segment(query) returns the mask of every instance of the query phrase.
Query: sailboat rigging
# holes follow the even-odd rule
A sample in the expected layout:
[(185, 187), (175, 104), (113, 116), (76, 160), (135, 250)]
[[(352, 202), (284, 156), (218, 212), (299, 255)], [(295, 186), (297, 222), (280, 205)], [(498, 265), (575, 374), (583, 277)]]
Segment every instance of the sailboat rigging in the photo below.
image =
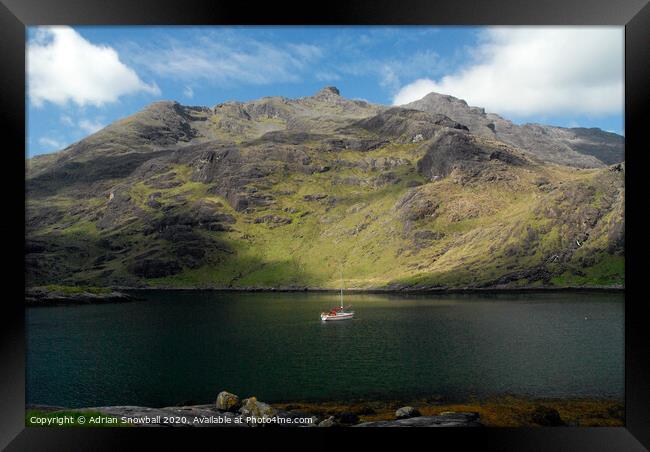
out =
[(341, 277), (340, 300), (340, 305), (335, 307), (331, 309), (327, 312), (322, 312), (320, 317), (322, 321), (331, 321), (352, 319), (354, 316), (354, 311), (352, 311), (351, 306), (344, 307), (343, 300), (343, 276), (341, 270)]

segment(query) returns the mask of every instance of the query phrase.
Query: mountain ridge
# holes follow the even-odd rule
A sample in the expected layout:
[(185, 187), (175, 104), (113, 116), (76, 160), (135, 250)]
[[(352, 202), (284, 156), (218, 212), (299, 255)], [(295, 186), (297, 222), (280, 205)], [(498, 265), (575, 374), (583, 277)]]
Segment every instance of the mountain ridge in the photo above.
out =
[[(268, 97), (248, 102), (228, 102), (209, 107), (190, 107), (171, 101), (157, 102), (66, 148), (60, 155), (33, 159), (28, 163), (26, 259), (30, 285), (56, 284), (144, 287), (211, 287), (215, 288), (336, 287), (340, 268), (344, 268), (352, 289), (415, 289), (521, 287), (616, 286), (623, 284), (624, 220), (624, 164), (580, 168), (547, 161), (534, 151), (500, 139), (492, 133), (472, 133), (477, 127), (439, 112), (377, 105), (343, 98), (335, 87), (326, 87), (315, 95), (296, 99)], [(556, 154), (574, 156), (558, 147)]]
[[(516, 146), (525, 148), (544, 160), (562, 164), (580, 167), (601, 167), (611, 164), (619, 163), (624, 160), (624, 138), (619, 135), (596, 128), (569, 128), (531, 123), (517, 125), (494, 113), (486, 113), (484, 108), (469, 106), (466, 101), (452, 96), (431, 92), (419, 100), (403, 105), (403, 107), (441, 113), (468, 126), (471, 132), (483, 136), (492, 137)], [(599, 138), (602, 142), (594, 141)]]
[[(484, 108), (469, 106), (466, 101), (447, 95), (431, 92), (419, 100), (397, 107), (408, 108), (443, 115), (468, 127), (472, 133), (498, 139), (528, 150), (524, 142), (514, 142), (508, 137), (507, 129), (514, 127), (516, 132), (527, 129), (538, 129), (542, 131), (537, 134), (543, 134), (549, 131), (567, 131), (574, 136), (584, 135), (590, 132), (610, 140), (606, 143), (597, 143), (611, 148), (605, 158), (599, 159), (586, 150), (582, 151), (583, 160), (576, 161), (574, 166), (587, 167), (600, 167), (624, 161), (623, 148), (624, 138), (620, 135), (597, 128), (574, 127), (570, 128), (533, 123), (517, 125), (493, 113), (486, 113)], [(304, 103), (312, 100), (329, 102), (333, 101), (368, 109), (368, 117), (374, 112), (395, 108), (378, 104), (372, 104), (365, 101), (349, 100), (341, 96), (337, 87), (326, 86), (313, 95), (294, 99), (278, 96), (265, 97), (248, 102), (228, 101), (217, 104), (212, 107), (183, 105), (174, 100), (161, 100), (148, 105), (141, 110), (126, 118), (119, 120), (103, 129), (104, 130), (131, 118), (153, 111), (155, 117), (161, 113), (157, 106), (170, 106), (177, 111), (179, 116), (189, 120), (193, 119), (191, 112), (215, 112), (222, 108), (238, 109), (251, 120), (248, 110), (275, 119), (280, 117), (279, 109), (273, 108), (273, 104), (281, 103), (286, 105)], [(504, 129), (503, 133), (497, 133), (492, 129), (496, 120)], [(57, 154), (62, 151), (36, 156), (28, 160), (47, 158)], [(563, 143), (565, 152), (567, 149), (575, 151), (569, 143)], [(65, 151), (75, 147), (79, 142), (62, 149)], [(565, 159), (553, 163), (572, 164)], [(97, 134), (93, 134), (79, 141), (82, 142)], [(205, 118), (198, 117), (194, 119), (205, 120)], [(572, 145), (580, 147), (580, 142)], [(582, 143), (583, 147), (589, 143)], [(563, 139), (570, 140), (569, 136)], [(595, 159), (589, 159), (589, 155)]]

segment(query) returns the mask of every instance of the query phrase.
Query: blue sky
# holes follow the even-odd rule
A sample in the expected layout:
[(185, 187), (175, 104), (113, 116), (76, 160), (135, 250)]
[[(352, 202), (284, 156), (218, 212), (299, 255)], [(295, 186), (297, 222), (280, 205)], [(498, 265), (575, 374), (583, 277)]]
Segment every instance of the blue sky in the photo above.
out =
[(434, 91), (453, 95), (518, 123), (537, 122), (569, 127), (596, 127), (623, 134), (623, 27), (612, 27), (358, 27), (165, 27), (49, 27), (29, 28), (27, 38), (27, 105), (28, 113), (27, 156), (56, 151), (157, 100), (172, 99), (187, 105), (212, 105), (229, 100), (247, 100), (277, 95), (293, 98), (311, 95), (327, 84), (337, 86), (343, 96), (387, 105), (408, 103)]

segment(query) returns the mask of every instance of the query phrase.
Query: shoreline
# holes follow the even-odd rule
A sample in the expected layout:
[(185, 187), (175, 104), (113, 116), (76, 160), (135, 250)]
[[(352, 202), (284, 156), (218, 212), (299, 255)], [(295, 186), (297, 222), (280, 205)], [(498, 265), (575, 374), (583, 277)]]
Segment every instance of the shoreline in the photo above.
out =
[[(567, 426), (571, 427), (596, 426), (624, 426), (624, 402), (618, 399), (606, 398), (538, 398), (507, 395), (481, 399), (469, 398), (463, 401), (443, 401), (438, 397), (407, 400), (370, 400), (275, 403), (264, 403), (253, 397), (241, 400), (234, 394), (221, 392), (214, 402), (207, 404), (186, 404), (156, 408), (128, 405), (105, 406), (80, 408), (68, 408), (43, 405), (26, 405), (26, 416), (56, 417), (61, 416), (78, 416), (87, 413), (126, 420), (129, 426), (227, 426), (237, 418), (243, 419), (248, 416), (273, 417), (280, 419), (304, 419), (298, 426), (341, 427), (390, 427), (413, 426), (441, 427), (450, 426), (479, 427), (514, 427)], [(172, 422), (164, 422), (164, 417), (177, 418)], [(253, 426), (248, 422), (235, 426)], [(281, 426), (283, 422), (277, 422), (274, 426)], [(214, 422), (215, 417), (223, 420)]]
[(109, 288), (76, 288), (73, 286), (66, 290), (56, 289), (50, 289), (46, 287), (38, 287), (26, 288), (24, 304), (30, 307), (43, 307), (69, 305), (90, 304), (119, 303), (126, 303), (137, 299), (132, 295)]
[[(104, 293), (96, 293), (80, 290), (73, 293), (67, 293), (38, 286), (25, 288), (25, 305), (31, 307), (40, 307), (87, 304), (124, 303), (139, 300), (138, 293), (149, 292), (204, 292), (227, 293), (323, 293), (338, 294), (340, 289), (301, 287), (290, 287), (264, 288), (254, 287), (234, 288), (230, 287), (226, 288), (216, 287), (209, 288), (189, 287), (133, 287), (119, 286), (94, 288), (101, 289)], [(506, 288), (501, 287), (477, 288), (459, 288), (383, 289), (379, 288), (367, 289), (348, 288), (343, 290), (344, 294), (353, 295), (373, 294), (394, 295), (418, 295), (487, 294), (497, 295), (516, 294), (567, 293), (625, 293), (625, 287), (609, 286), (584, 286), (582, 287), (528, 287)], [(69, 287), (75, 290), (75, 285)]]
[[(353, 288), (343, 289), (343, 293), (357, 293), (418, 294), (473, 293), (524, 293), (573, 292), (624, 292), (626, 287), (610, 286), (577, 286), (575, 287), (524, 287), (512, 288), (498, 287), (476, 288), (432, 288), (412, 289), (408, 288), (398, 289), (389, 289), (373, 288), (369, 289)], [(300, 288), (283, 287), (273, 288), (246, 287), (240, 288), (229, 287), (225, 288), (215, 287), (202, 288), (196, 287), (144, 287), (136, 288), (116, 286), (116, 289), (124, 291), (187, 291), (241, 292), (288, 292), (339, 293), (341, 289), (333, 288), (312, 288), (308, 287)]]

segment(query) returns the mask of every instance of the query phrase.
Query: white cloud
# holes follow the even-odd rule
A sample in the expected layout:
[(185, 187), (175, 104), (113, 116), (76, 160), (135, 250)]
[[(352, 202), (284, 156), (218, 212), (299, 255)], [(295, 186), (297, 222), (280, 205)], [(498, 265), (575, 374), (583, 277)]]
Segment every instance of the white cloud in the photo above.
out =
[(191, 99), (194, 95), (194, 92), (191, 86), (186, 86), (183, 91), (183, 95), (187, 98)]
[(394, 89), (398, 87), (400, 83), (399, 77), (394, 67), (389, 64), (387, 64), (380, 67), (380, 86)]
[(480, 106), (497, 113), (527, 116), (539, 114), (587, 114), (591, 115), (621, 113), (623, 109), (623, 31), (622, 27), (501, 27), (489, 29), (483, 33), (477, 47), (471, 50), (472, 62), (457, 72), (444, 76), (437, 80), (422, 78), (400, 88), (392, 100), (395, 105), (401, 105), (421, 98), (433, 91), (451, 95), (466, 100), (469, 104)]
[(60, 123), (69, 128), (73, 128), (78, 131), (81, 131), (85, 134), (92, 134), (105, 127), (105, 124), (101, 121), (101, 117), (96, 118), (91, 120), (92, 119), (83, 118), (77, 121), (69, 115), (65, 114), (60, 117)]
[(142, 92), (159, 95), (160, 91), (156, 84), (145, 84), (133, 70), (120, 61), (118, 53), (111, 47), (92, 44), (71, 27), (44, 27), (38, 29), (34, 39), (28, 43), (27, 50), (28, 93), (30, 102), (37, 107), (47, 101), (60, 105), (72, 102), (80, 106), (91, 105), (100, 106), (107, 103), (116, 101), (120, 96)]
[(318, 81), (325, 82), (329, 82), (341, 80), (341, 76), (336, 73), (332, 71), (319, 71), (314, 74), (314, 76)]
[(72, 118), (68, 115), (64, 115), (60, 117), (60, 122), (64, 125), (69, 126), (73, 126), (74, 124), (74, 122)]
[[(370, 58), (362, 56), (338, 66), (338, 70), (343, 73), (357, 77), (370, 75), (378, 77), (380, 86), (390, 92), (395, 92), (399, 90), (402, 85), (401, 80), (405, 78), (413, 78), (423, 73), (432, 74), (440, 73), (445, 66), (446, 62), (440, 58), (437, 52), (430, 50), (405, 55), (400, 58), (389, 58), (385, 59), (377, 58)], [(339, 50), (338, 53), (344, 52), (344, 50)]]
[(105, 127), (105, 125), (98, 121), (94, 120), (83, 119), (79, 121), (79, 128), (88, 134), (92, 134)]
[(211, 33), (197, 36), (190, 41), (170, 40), (162, 45), (158, 43), (147, 46), (140, 46), (133, 44), (127, 48), (130, 60), (139, 67), (159, 77), (190, 82), (200, 80), (223, 86), (242, 84), (264, 85), (273, 83), (298, 82), (303, 75), (313, 70), (313, 64), (322, 57), (323, 53), (319, 47), (307, 44), (296, 44), (278, 45), (226, 33)]
[(58, 140), (48, 137), (43, 137), (39, 138), (38, 143), (43, 147), (48, 149), (46, 150), (57, 150), (62, 148), (66, 145), (64, 143)]
[(288, 44), (287, 47), (292, 53), (299, 57), (309, 60), (317, 59), (323, 57), (323, 52), (321, 48), (317, 46), (308, 44)]

